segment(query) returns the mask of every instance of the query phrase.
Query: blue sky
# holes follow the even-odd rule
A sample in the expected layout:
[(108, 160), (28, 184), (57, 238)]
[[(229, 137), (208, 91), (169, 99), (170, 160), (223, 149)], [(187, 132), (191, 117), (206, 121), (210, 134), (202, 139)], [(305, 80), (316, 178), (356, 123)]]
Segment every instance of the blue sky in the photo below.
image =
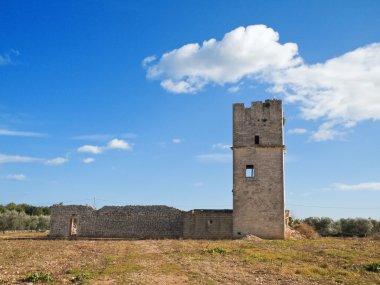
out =
[(45, 205), (61, 202), (68, 204), (92, 204), (95, 196), (95, 206), (131, 204), (164, 204), (182, 208), (232, 208), (232, 167), (230, 146), (232, 139), (232, 104), (275, 98), (283, 99), (287, 121), (285, 126), (286, 162), (286, 206), (296, 216), (367, 217), (380, 218), (380, 131), (380, 1), (95, 1), (0, 1), (0, 205), (12, 202)]

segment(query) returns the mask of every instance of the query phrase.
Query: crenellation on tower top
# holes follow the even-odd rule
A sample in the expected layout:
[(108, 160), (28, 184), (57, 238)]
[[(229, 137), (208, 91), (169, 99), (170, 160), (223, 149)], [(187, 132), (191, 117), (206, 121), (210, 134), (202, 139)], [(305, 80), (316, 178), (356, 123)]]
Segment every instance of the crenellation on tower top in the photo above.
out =
[[(262, 147), (269, 146), (271, 147), (276, 146), (283, 147), (283, 119), (282, 104), (281, 100), (273, 99), (275, 100), (267, 100), (264, 102), (259, 101), (257, 102), (252, 102), (250, 108), (245, 108), (243, 104), (239, 103), (233, 105), (233, 147), (250, 146), (255, 146), (259, 145)], [(260, 143), (257, 145), (257, 136), (259, 136)]]

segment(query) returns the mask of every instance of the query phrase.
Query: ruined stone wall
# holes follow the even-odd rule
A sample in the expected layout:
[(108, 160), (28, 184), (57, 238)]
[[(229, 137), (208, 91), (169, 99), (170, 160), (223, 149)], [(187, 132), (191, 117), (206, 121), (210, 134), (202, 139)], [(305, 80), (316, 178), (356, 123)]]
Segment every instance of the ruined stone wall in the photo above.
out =
[[(284, 211), (284, 180), (283, 157), (284, 153), (283, 136), (283, 119), (282, 102), (278, 100), (267, 100), (263, 102), (253, 102), (250, 108), (245, 108), (243, 104), (234, 104), (233, 143), (233, 236), (240, 237), (251, 234), (262, 238), (277, 239), (283, 239), (285, 234)], [(254, 170), (254, 177), (247, 177), (245, 170), (251, 166)]]
[(83, 237), (128, 238), (178, 238), (183, 236), (183, 212), (177, 209), (165, 206), (107, 206), (97, 210), (87, 206), (63, 206), (57, 205), (52, 207), (51, 225), (50, 236), (55, 237), (70, 237), (70, 223), (72, 218), (76, 217), (78, 221), (77, 237)]
[(67, 237), (70, 235), (71, 219), (75, 217), (78, 221), (78, 236), (93, 236), (95, 231), (95, 224), (94, 222), (96, 218), (96, 210), (89, 206), (73, 205), (61, 206), (63, 205), (55, 205), (51, 207), (51, 220), (50, 231), (49, 235), (53, 237)]
[(115, 207), (107, 206), (97, 211), (96, 236), (107, 237), (118, 237), (141, 238), (178, 238), (183, 236), (183, 212), (177, 209), (165, 206), (133, 206)]
[(186, 213), (184, 217), (184, 238), (205, 239), (227, 239), (232, 238), (232, 210), (193, 210)]

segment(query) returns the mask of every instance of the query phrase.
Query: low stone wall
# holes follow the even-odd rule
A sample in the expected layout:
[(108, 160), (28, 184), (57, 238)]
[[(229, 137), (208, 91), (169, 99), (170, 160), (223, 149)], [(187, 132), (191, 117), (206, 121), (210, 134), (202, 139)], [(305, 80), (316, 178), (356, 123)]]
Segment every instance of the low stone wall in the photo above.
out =
[(81, 237), (129, 238), (179, 238), (183, 236), (183, 216), (184, 212), (174, 208), (165, 206), (107, 206), (100, 209), (96, 210), (88, 206), (82, 206), (72, 205), (68, 206), (56, 205), (51, 208), (51, 224), (50, 237), (69, 237), (71, 230), (71, 222), (74, 217), (77, 222), (77, 232), (76, 236)]
[(203, 239), (228, 239), (232, 238), (232, 210), (193, 210), (188, 212), (184, 216), (184, 238)]
[(165, 206), (132, 206), (114, 207), (108, 206), (97, 211), (96, 231), (95, 234), (98, 237), (117, 237), (140, 238), (180, 238), (183, 234), (183, 212), (177, 209)]
[(94, 221), (96, 217), (96, 210), (89, 206), (71, 205), (65, 206), (59, 205), (55, 205), (51, 207), (51, 211), (50, 230), (49, 236), (54, 237), (66, 237), (70, 236), (71, 219), (75, 216), (78, 220), (79, 227), (78, 230), (78, 236), (92, 236), (92, 233), (94, 233)]

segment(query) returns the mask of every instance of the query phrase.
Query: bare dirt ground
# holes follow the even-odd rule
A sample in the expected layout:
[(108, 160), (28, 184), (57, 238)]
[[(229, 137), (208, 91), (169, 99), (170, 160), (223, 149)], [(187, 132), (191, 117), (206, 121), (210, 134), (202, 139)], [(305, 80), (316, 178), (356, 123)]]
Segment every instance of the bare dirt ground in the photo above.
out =
[[(380, 262), (380, 241), (365, 239), (320, 238), (312, 240), (269, 241), (265, 240), (230, 240), (218, 241), (196, 240), (52, 240), (37, 239), (12, 240), (17, 234), (0, 235), (0, 284), (28, 284), (24, 280), (26, 276), (35, 272), (41, 272), (54, 278), (49, 284), (270, 284), (380, 284), (380, 273), (366, 271), (365, 265)], [(25, 235), (29, 237), (42, 237), (40, 233)]]

